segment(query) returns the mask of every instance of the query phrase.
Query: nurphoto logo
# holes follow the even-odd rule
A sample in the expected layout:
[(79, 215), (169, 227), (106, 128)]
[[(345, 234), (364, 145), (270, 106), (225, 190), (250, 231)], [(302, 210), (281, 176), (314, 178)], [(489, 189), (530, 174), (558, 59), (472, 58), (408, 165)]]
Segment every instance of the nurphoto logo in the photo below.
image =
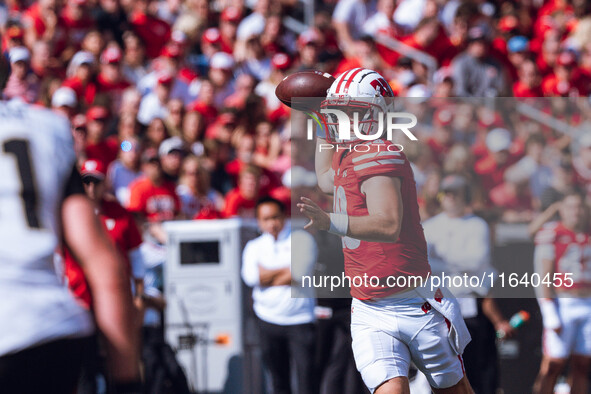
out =
[[(358, 112), (353, 112), (353, 123), (348, 114), (344, 111), (332, 108), (323, 108), (319, 112), (330, 119), (336, 119), (336, 122), (327, 124), (330, 129), (336, 127), (336, 139), (341, 142), (345, 142), (353, 140), (371, 141), (383, 138), (385, 122), (386, 139), (392, 141), (394, 132), (400, 130), (412, 141), (417, 141), (416, 136), (409, 130), (417, 124), (417, 119), (415, 115), (407, 112), (392, 112), (384, 113), (380, 112), (370, 120), (364, 119), (360, 121)], [(316, 116), (312, 115), (313, 119), (309, 118), (307, 121), (307, 139), (311, 141), (314, 137), (314, 119), (319, 127), (325, 127)], [(362, 130), (364, 126), (359, 124), (369, 124), (371, 128), (376, 130)], [(352, 138), (351, 131), (353, 131), (355, 138)], [(377, 128), (372, 126), (377, 122)]]

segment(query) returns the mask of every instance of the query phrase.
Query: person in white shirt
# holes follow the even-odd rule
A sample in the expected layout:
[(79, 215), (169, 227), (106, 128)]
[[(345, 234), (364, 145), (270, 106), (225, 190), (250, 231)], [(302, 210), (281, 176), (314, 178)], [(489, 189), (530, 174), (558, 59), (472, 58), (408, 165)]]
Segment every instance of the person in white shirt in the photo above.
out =
[[(428, 248), (429, 261), (434, 276), (462, 277), (465, 273), (469, 276), (496, 275), (496, 271), (491, 264), (491, 242), (488, 224), (481, 218), (470, 212), (469, 205), (471, 199), (470, 187), (467, 179), (459, 175), (448, 175), (441, 182), (440, 188), (442, 195), (441, 203), (443, 212), (424, 222), (423, 225)], [(463, 355), (467, 377), (476, 393), (495, 393), (498, 382), (498, 370), (495, 338), (497, 331), (503, 331), (506, 336), (511, 336), (514, 330), (500, 313), (493, 298), (487, 298), (490, 288), (490, 282), (488, 286), (476, 287), (463, 286), (448, 288), (458, 299), (464, 319), (472, 337), (472, 341), (466, 348)]]
[[(316, 261), (317, 247), (313, 237), (305, 231), (291, 231), (290, 225), (286, 223), (284, 205), (279, 201), (268, 197), (260, 200), (256, 207), (257, 222), (263, 234), (247, 243), (243, 252), (242, 277), (245, 283), (252, 288), (253, 306), (259, 327), (263, 362), (271, 377), (273, 393), (290, 393), (291, 371), (295, 369), (298, 393), (313, 393), (312, 383), (313, 361), (315, 338), (314, 313), (315, 301), (312, 295), (302, 294), (306, 297), (292, 298), (292, 284), (299, 283), (303, 275), (310, 275)], [(298, 251), (292, 254), (292, 243), (297, 246)], [(293, 360), (295, 368), (289, 364)]]

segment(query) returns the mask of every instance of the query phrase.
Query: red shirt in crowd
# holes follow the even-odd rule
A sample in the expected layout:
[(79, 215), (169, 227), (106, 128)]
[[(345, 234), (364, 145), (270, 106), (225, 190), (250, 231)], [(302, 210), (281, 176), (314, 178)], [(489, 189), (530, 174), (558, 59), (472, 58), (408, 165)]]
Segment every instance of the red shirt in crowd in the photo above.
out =
[(146, 56), (152, 59), (158, 57), (162, 49), (170, 39), (171, 33), (171, 29), (168, 23), (158, 18), (137, 12), (133, 14), (130, 22), (135, 32), (142, 40), (145, 44)]
[(108, 138), (96, 144), (87, 144), (85, 151), (87, 159), (93, 159), (99, 161), (108, 169), (109, 164), (114, 161), (117, 157), (119, 150), (119, 144), (116, 138)]
[(142, 214), (150, 221), (160, 221), (173, 220), (180, 210), (180, 202), (175, 190), (175, 183), (164, 180), (160, 185), (155, 185), (148, 177), (143, 177), (131, 183), (129, 188), (130, 190), (129, 203), (128, 207), (129, 211)]
[(95, 96), (97, 92), (97, 87), (94, 82), (90, 82), (85, 85), (82, 82), (78, 77), (75, 76), (65, 80), (62, 85), (70, 88), (74, 90), (76, 94), (79, 103), (83, 103), (87, 106), (91, 106), (94, 101)]
[(530, 87), (520, 81), (516, 81), (513, 85), (513, 93), (515, 97), (543, 97), (543, 92), (541, 86)]
[(258, 196), (253, 199), (248, 199), (244, 197), (241, 193), (240, 189), (237, 187), (228, 192), (226, 196), (226, 204), (224, 209), (223, 216), (227, 218), (237, 216), (249, 218), (255, 218), (255, 207), (258, 200), (260, 196)]

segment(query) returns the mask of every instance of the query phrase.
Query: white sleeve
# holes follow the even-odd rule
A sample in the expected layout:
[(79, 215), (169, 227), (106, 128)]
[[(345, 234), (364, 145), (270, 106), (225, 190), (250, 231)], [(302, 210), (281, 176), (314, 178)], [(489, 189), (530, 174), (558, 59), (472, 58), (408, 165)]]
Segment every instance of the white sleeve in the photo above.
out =
[(309, 276), (313, 274), (318, 254), (318, 247), (313, 237), (308, 233), (304, 231), (297, 231), (292, 234), (292, 244), (295, 250), (292, 249), (291, 274), (293, 279), (298, 282), (301, 282), (304, 276)]
[(347, 0), (342, 0), (337, 3), (332, 16), (333, 21), (337, 22), (341, 22), (345, 23), (350, 22), (353, 17), (353, 8), (355, 1)]
[(243, 252), (242, 261), (241, 276), (246, 285), (250, 287), (254, 287), (260, 285), (260, 273), (258, 267), (258, 262), (256, 254), (256, 250), (253, 244), (253, 241), (249, 241), (246, 245)]

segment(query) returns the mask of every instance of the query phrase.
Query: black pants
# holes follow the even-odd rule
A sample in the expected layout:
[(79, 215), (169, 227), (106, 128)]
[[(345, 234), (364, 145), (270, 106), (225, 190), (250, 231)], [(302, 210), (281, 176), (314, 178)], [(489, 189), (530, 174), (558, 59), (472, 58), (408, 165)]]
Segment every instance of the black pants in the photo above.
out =
[(190, 393), (186, 376), (182, 368), (177, 361), (175, 353), (169, 345), (165, 342), (162, 328), (150, 327), (143, 327), (143, 333), (142, 354), (145, 370), (145, 382), (146, 392), (150, 394), (170, 393), (181, 394), (185, 394)]
[(318, 334), (316, 350), (316, 371), (321, 375), (317, 377), (320, 394), (331, 394), (335, 393), (352, 394), (369, 393), (363, 383), (361, 376), (357, 370), (352, 350), (352, 343), (350, 326), (351, 322), (350, 305), (343, 308), (333, 308), (333, 315), (330, 319), (318, 320)]
[(498, 363), (496, 343), (496, 334), (493, 326), (480, 309), (477, 317), (465, 319), (466, 324), (470, 333), (472, 340), (466, 348), (463, 355), (464, 365), (468, 379), (476, 394), (495, 394), (498, 384)]
[(14, 354), (0, 357), (0, 391), (4, 394), (36, 394), (40, 393), (51, 394), (67, 394), (74, 393), (78, 380), (83, 355), (90, 347), (89, 338), (67, 339), (59, 340), (24, 350)]
[(282, 326), (268, 323), (258, 319), (260, 334), (260, 338), (263, 361), (271, 376), (272, 382), (272, 394), (288, 394), (292, 392), (290, 387), (291, 377), (290, 371), (293, 363), (296, 372), (297, 392), (301, 394), (308, 394), (313, 392), (313, 376), (315, 333), (315, 328), (312, 323), (299, 325)]

